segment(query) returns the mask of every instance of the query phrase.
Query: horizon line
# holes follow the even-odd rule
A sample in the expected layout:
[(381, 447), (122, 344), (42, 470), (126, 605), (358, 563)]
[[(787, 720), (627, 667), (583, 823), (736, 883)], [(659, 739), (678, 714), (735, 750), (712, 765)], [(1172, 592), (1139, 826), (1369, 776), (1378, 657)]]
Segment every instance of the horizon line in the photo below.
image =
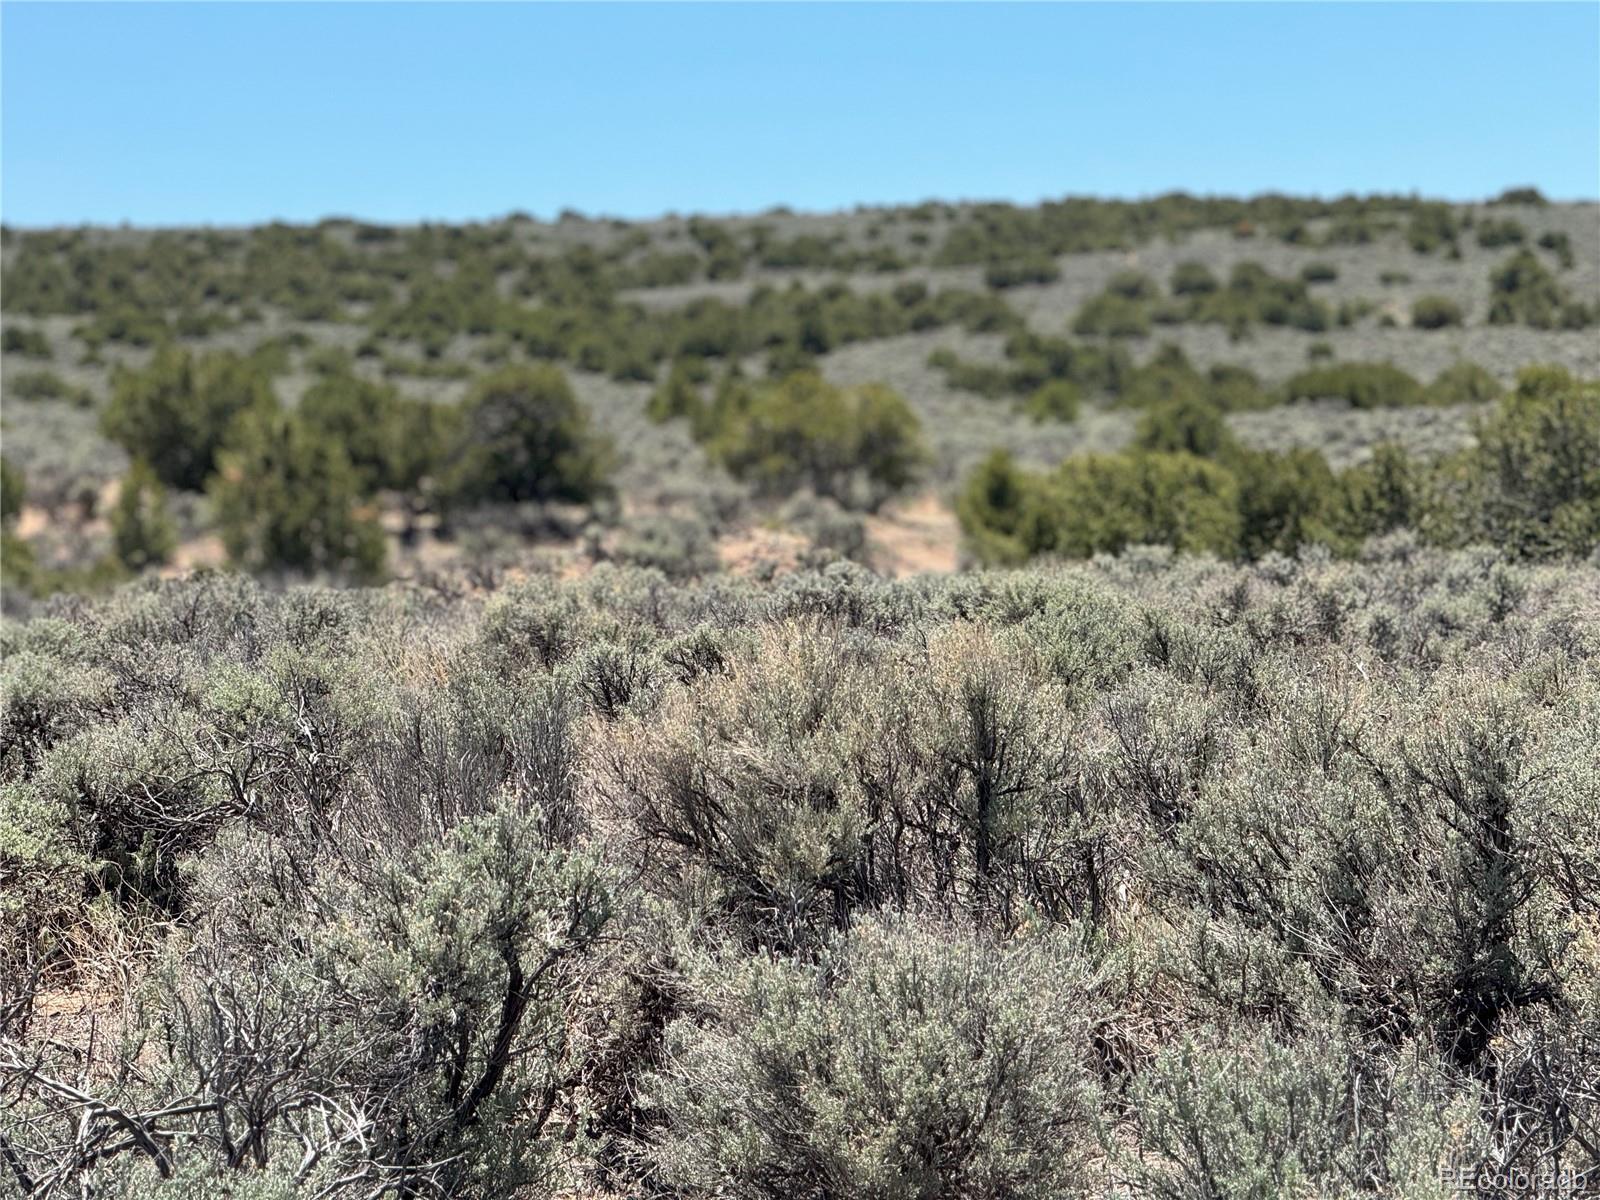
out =
[[(488, 215), (466, 216), (425, 215), (401, 219), (379, 218), (334, 210), (317, 217), (264, 216), (252, 219), (196, 219), (152, 222), (88, 219), (43, 223), (7, 221), (0, 203), (0, 227), (17, 232), (49, 232), (79, 230), (121, 230), (246, 229), (277, 224), (313, 226), (341, 222), (398, 228), (434, 225), (487, 225), (518, 220), (553, 226), (569, 220), (592, 224), (621, 223), (636, 225), (700, 218), (714, 220), (745, 220), (771, 216), (826, 217), (917, 208), (929, 204), (960, 208), (1003, 207), (1030, 209), (1073, 200), (1090, 200), (1106, 203), (1141, 204), (1178, 196), (1202, 201), (1282, 199), (1331, 203), (1343, 201), (1408, 200), (1463, 206), (1492, 204), (1508, 191), (1523, 187), (1541, 190), (1534, 184), (1511, 184), (1492, 195), (1465, 197), (1432, 194), (1416, 189), (1325, 194), (1267, 189), (1245, 192), (1191, 191), (1182, 187), (1131, 196), (1088, 192), (1067, 192), (1026, 200), (999, 197), (946, 199), (929, 195), (916, 200), (860, 201), (827, 208), (796, 207), (779, 201), (758, 209), (722, 210), (660, 210), (644, 215), (586, 211), (566, 205), (549, 215), (514, 207)], [(1552, 206), (1600, 205), (1600, 194), (1577, 197), (1543, 197)]]

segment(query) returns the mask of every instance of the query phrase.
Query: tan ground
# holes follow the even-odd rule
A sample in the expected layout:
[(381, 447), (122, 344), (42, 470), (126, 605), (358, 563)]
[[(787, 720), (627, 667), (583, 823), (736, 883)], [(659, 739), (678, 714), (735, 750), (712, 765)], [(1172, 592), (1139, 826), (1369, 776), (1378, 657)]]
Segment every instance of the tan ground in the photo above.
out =
[(726, 535), (717, 542), (717, 553), (724, 570), (734, 575), (747, 576), (768, 568), (775, 574), (795, 570), (808, 544), (806, 539), (796, 534), (784, 531), (755, 527)]
[(960, 531), (954, 514), (935, 493), (926, 493), (913, 499), (886, 507), (880, 514), (865, 519), (871, 560), (880, 571), (897, 578), (926, 573), (947, 573), (955, 571), (959, 564)]

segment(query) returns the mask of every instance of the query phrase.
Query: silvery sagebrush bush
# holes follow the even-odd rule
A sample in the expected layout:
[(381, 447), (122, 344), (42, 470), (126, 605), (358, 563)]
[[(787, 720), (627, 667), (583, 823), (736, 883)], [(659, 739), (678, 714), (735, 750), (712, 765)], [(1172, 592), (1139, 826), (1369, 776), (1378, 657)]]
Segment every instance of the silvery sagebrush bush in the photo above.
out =
[(663, 1177), (700, 1193), (750, 1197), (820, 1195), (844, 1197), (1053, 1196), (1093, 1193), (1086, 1171), (1096, 1100), (1090, 1041), (1104, 1010), (1097, 1004), (1098, 970), (1070, 931), (1049, 932), (1001, 946), (958, 927), (865, 920), (832, 940), (813, 962), (759, 957), (709, 969), (704, 1000), (711, 1016), (681, 1020), (668, 1028), (664, 1068), (645, 1085), (672, 1118), (659, 1137)]
[(1242, 565), (1145, 547), (1079, 564), (893, 582), (847, 562), (762, 583), (604, 564), (582, 580), (536, 574), (491, 590), (420, 582), (378, 590), (270, 589), (229, 575), (138, 582), (104, 599), (64, 598), (0, 630), (5, 691), (0, 764), (0, 1135), (37, 1193), (88, 1184), (102, 1194), (523, 1197), (567, 1187), (658, 1196), (1442, 1195), (1446, 1169), (1572, 1173), (1596, 1168), (1600, 1019), (1600, 591), (1593, 566), (1438, 547), (1395, 533), (1349, 561), (1306, 549)]

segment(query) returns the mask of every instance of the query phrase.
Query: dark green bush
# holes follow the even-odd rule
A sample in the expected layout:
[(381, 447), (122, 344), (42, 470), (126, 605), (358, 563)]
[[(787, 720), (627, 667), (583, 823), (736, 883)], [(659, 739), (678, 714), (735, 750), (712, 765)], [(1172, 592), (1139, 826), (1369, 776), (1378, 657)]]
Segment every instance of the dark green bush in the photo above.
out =
[(297, 415), (315, 435), (342, 449), (357, 474), (363, 494), (382, 489), (413, 491), (434, 470), (445, 447), (451, 415), (428, 404), (404, 398), (391, 387), (359, 378), (347, 370), (328, 372), (308, 389), (299, 402)]
[(1204, 295), (1217, 291), (1221, 285), (1211, 270), (1202, 263), (1190, 261), (1181, 263), (1174, 269), (1170, 282), (1171, 291), (1176, 296)]
[(1040, 256), (995, 262), (985, 269), (984, 281), (991, 289), (1006, 289), (1026, 284), (1046, 284), (1054, 282), (1060, 278), (1060, 268), (1048, 257)]
[(1329, 282), (1336, 280), (1339, 274), (1338, 269), (1331, 263), (1317, 261), (1305, 265), (1300, 272), (1300, 277), (1303, 282), (1310, 284)]
[(1510, 205), (1540, 207), (1546, 207), (1549, 202), (1538, 188), (1530, 186), (1507, 188), (1495, 198), (1489, 201), (1489, 205)]
[(8, 527), (12, 524), (24, 504), (27, 488), (26, 474), (21, 470), (0, 457), (0, 523)]
[(925, 457), (915, 415), (899, 395), (879, 384), (840, 390), (813, 373), (800, 373), (724, 402), (713, 418), (709, 454), (765, 495), (789, 494), (802, 487), (850, 506), (873, 508), (914, 480)]
[(1234, 448), (1223, 459), (1236, 481), (1240, 529), (1238, 547), (1242, 555), (1256, 560), (1271, 552), (1294, 554), (1303, 544), (1316, 543), (1338, 549), (1350, 549), (1337, 526), (1341, 516), (1344, 498), (1339, 481), (1320, 452), (1298, 448), (1282, 452), (1259, 451)]
[(1341, 302), (1337, 311), (1336, 322), (1340, 328), (1345, 328), (1352, 326), (1375, 310), (1376, 306), (1372, 301), (1363, 299), (1359, 300)]
[(1548, 231), (1537, 238), (1537, 246), (1550, 251), (1557, 256), (1558, 265), (1564, 270), (1571, 269), (1575, 264), (1575, 256), (1569, 235), (1564, 232)]
[(236, 419), (246, 412), (270, 410), (276, 406), (266, 374), (247, 359), (224, 353), (196, 358), (181, 350), (169, 347), (159, 350), (145, 369), (119, 371), (113, 377), (112, 396), (100, 420), (106, 436), (122, 445), (132, 457), (145, 460), (165, 485), (189, 491), (200, 490), (214, 469), (216, 458)]
[(1238, 491), (1228, 470), (1186, 453), (1136, 452), (1117, 455), (1084, 455), (1066, 459), (1055, 472), (1037, 478), (1017, 473), (1005, 458), (993, 458), (969, 481), (957, 511), (976, 551), (1002, 562), (1047, 553), (1080, 558), (1142, 544), (1170, 545), (1188, 552), (1233, 556), (1239, 543)]
[(1426, 389), (1427, 402), (1435, 405), (1480, 404), (1498, 399), (1504, 393), (1497, 379), (1484, 368), (1469, 362), (1461, 362), (1441, 372)]
[(1529, 368), (1520, 373), (1516, 388), (1477, 427), (1477, 445), (1445, 468), (1465, 492), (1464, 510), (1460, 515), (1462, 538), (1482, 539), (1525, 559), (1587, 555), (1600, 546), (1600, 384), (1578, 380), (1559, 368)]
[(1072, 324), (1073, 332), (1083, 336), (1137, 337), (1149, 334), (1151, 321), (1147, 306), (1137, 300), (1109, 292), (1094, 297), (1081, 307)]
[(1304, 371), (1294, 376), (1283, 385), (1282, 394), (1286, 402), (1335, 398), (1344, 400), (1353, 407), (1365, 409), (1410, 406), (1426, 402), (1427, 397), (1421, 384), (1406, 372), (1388, 363), (1347, 363)]
[(1421, 529), (1427, 522), (1425, 487), (1426, 467), (1413, 460), (1403, 448), (1393, 443), (1381, 443), (1374, 447), (1370, 460), (1344, 471), (1340, 481), (1342, 493), (1331, 523), (1351, 539), (1387, 534), (1397, 529)]
[(382, 572), (386, 550), (374, 510), (362, 506), (362, 480), (341, 446), (298, 415), (269, 408), (256, 408), (244, 414), (233, 426), (209, 488), (218, 528), (232, 560), (246, 570), (261, 572), (325, 573), (372, 580)]
[(94, 317), (75, 326), (73, 334), (92, 350), (97, 350), (108, 342), (140, 348), (164, 344), (170, 340), (173, 330), (159, 313), (127, 305), (118, 305), (97, 313)]
[(1509, 218), (1503, 219), (1486, 219), (1478, 223), (1476, 230), (1476, 239), (1479, 245), (1485, 248), (1496, 248), (1508, 245), (1522, 245), (1527, 239), (1526, 229), (1518, 222)]
[(1262, 407), (1270, 402), (1253, 373), (1243, 368), (1218, 365), (1202, 376), (1176, 346), (1166, 346), (1144, 366), (1125, 373), (1118, 392), (1118, 401), (1123, 406), (1143, 409), (1165, 405), (1174, 401), (1198, 402), (1221, 411), (1235, 411)]
[(608, 494), (613, 449), (607, 439), (591, 430), (588, 415), (578, 402), (564, 374), (556, 366), (539, 366), (501, 368), (477, 381), (464, 402), (446, 472), (445, 491), (452, 503), (513, 503), (531, 501), (589, 502)]
[(1026, 561), (1034, 551), (1024, 528), (1024, 520), (1036, 507), (1035, 495), (1042, 484), (1042, 476), (1018, 468), (1010, 454), (996, 449), (972, 471), (957, 498), (955, 508), (966, 542), (979, 560), (990, 563), (1014, 564)]
[(700, 360), (681, 359), (674, 363), (666, 379), (651, 395), (646, 411), (652, 421), (659, 423), (686, 418), (697, 428), (703, 418), (704, 403), (699, 388), (705, 381), (703, 368), (698, 365)]
[(1077, 419), (1081, 405), (1081, 391), (1070, 380), (1052, 380), (1041, 385), (1028, 397), (1023, 406), (1026, 413), (1037, 422), (1052, 421), (1069, 423)]
[(176, 545), (176, 534), (168, 511), (164, 489), (152, 468), (136, 459), (121, 481), (116, 503), (111, 514), (113, 548), (118, 560), (130, 570), (137, 571), (166, 562)]
[(1215, 457), (1232, 444), (1232, 438), (1226, 427), (1222, 411), (1196, 392), (1187, 392), (1147, 408), (1140, 418), (1134, 437), (1134, 446), (1140, 450), (1170, 453), (1183, 452), (1205, 458)]
[(1428, 330), (1459, 326), (1463, 323), (1464, 314), (1460, 306), (1454, 301), (1446, 297), (1435, 295), (1424, 295), (1413, 301), (1411, 319), (1413, 327)]
[(1121, 271), (1112, 276), (1106, 285), (1105, 290), (1109, 294), (1136, 301), (1153, 300), (1160, 294), (1158, 285), (1148, 275), (1135, 271)]
[(1540, 329), (1585, 327), (1597, 319), (1590, 307), (1573, 299), (1530, 250), (1521, 250), (1492, 272), (1490, 278), (1491, 299), (1488, 319), (1491, 324), (1524, 324)]
[(54, 356), (48, 339), (42, 330), (29, 327), (9, 324), (0, 335), (0, 351), (26, 357), (47, 360)]
[(94, 397), (85, 389), (74, 387), (53, 372), (45, 371), (15, 373), (4, 381), (4, 394), (11, 398), (27, 401), (61, 400), (80, 408), (92, 407)]
[(1417, 206), (1409, 218), (1406, 237), (1414, 252), (1427, 254), (1443, 246), (1455, 248), (1458, 235), (1458, 224), (1450, 205), (1431, 203)]

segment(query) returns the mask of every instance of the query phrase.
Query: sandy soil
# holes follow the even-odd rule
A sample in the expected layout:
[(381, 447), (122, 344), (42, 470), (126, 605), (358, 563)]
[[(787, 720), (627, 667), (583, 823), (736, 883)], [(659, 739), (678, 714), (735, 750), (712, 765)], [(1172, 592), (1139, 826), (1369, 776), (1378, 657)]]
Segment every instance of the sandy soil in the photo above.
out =
[(954, 572), (959, 564), (960, 531), (954, 514), (934, 493), (926, 493), (911, 500), (886, 508), (882, 513), (865, 519), (871, 561), (879, 570), (896, 578), (919, 574)]

